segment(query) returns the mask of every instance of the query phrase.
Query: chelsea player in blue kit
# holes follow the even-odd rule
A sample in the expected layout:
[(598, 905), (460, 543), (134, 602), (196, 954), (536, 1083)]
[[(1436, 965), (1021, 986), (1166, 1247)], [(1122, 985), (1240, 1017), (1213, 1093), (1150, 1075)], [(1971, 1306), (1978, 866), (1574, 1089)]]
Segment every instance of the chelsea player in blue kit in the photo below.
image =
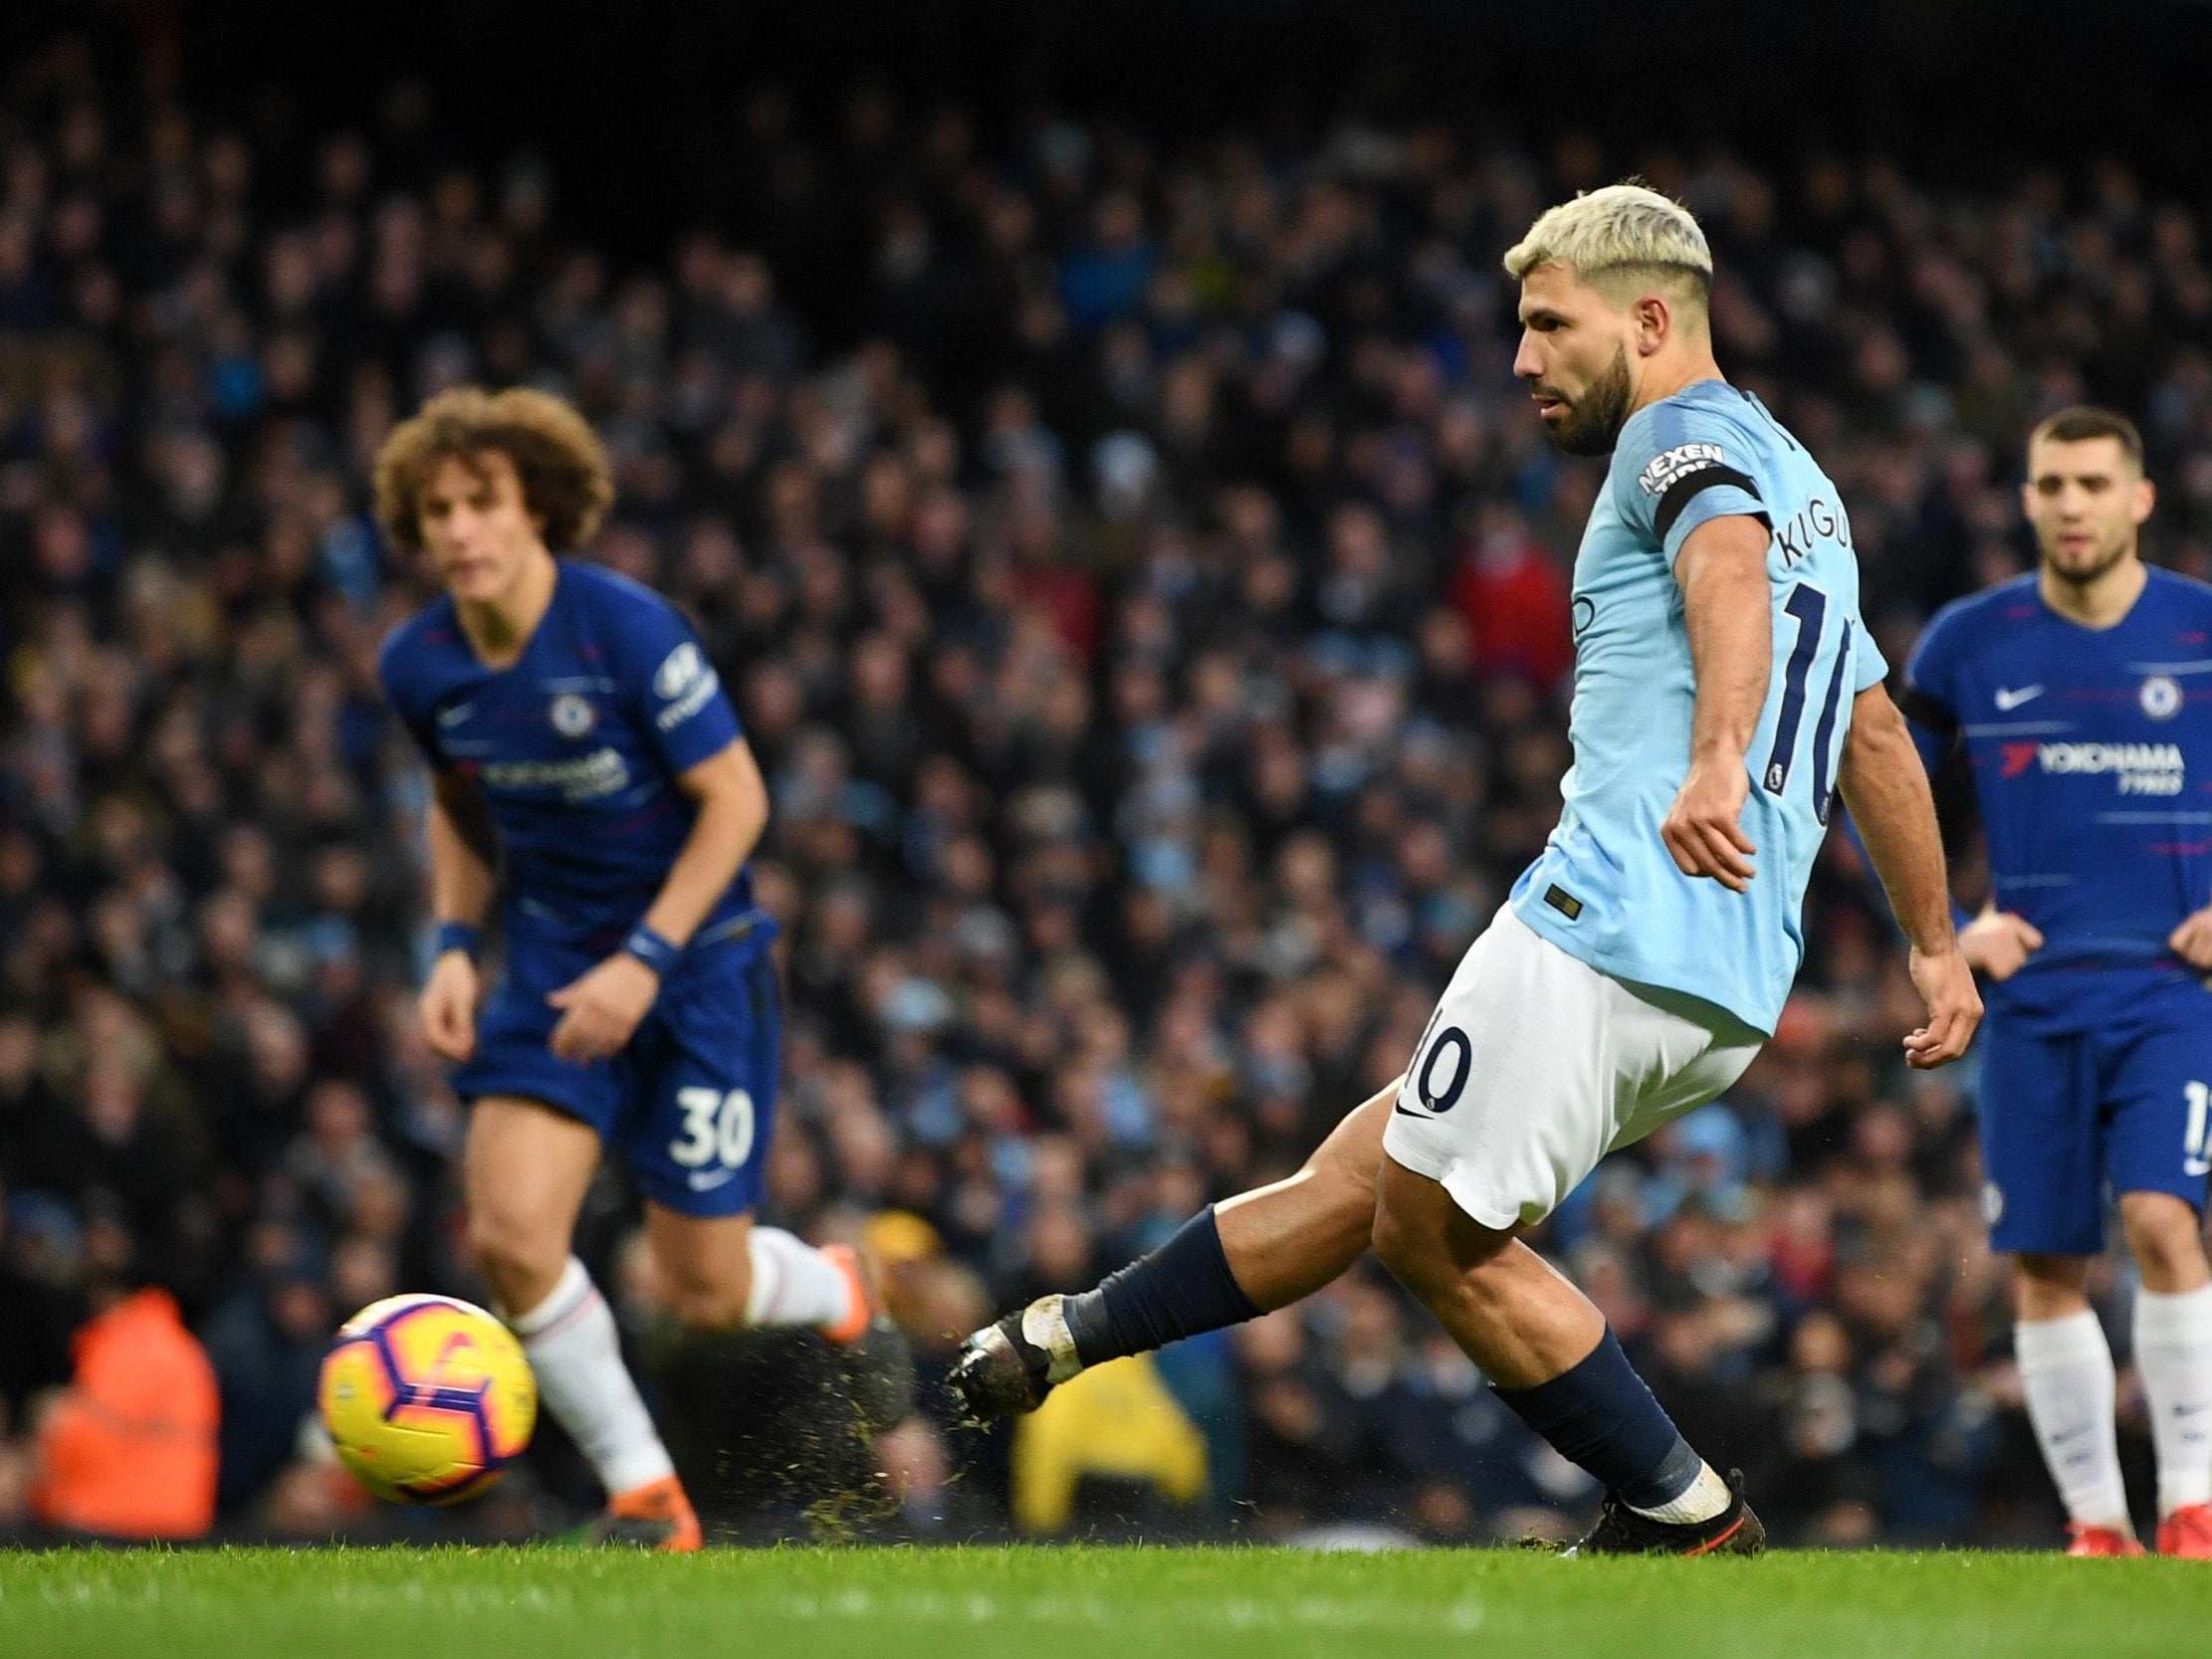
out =
[(954, 1383), (982, 1415), (1023, 1409), (1085, 1365), (1278, 1306), (1348, 1268), (1367, 1242), (1481, 1367), (1504, 1402), (1608, 1493), (1586, 1553), (1758, 1554), (1765, 1535), (1738, 1491), (1692, 1451), (1634, 1371), (1598, 1309), (1521, 1241), (1610, 1150), (1633, 1143), (1734, 1082), (1771, 1032), (1802, 955), (1801, 901), (1838, 792), (1848, 800), (1911, 943), (1911, 971), (1930, 1018), (1903, 1041), (1909, 1065), (1941, 1066), (1965, 1051), (1981, 1009), (1953, 930), (1929, 789), (1858, 609), (1858, 570), (1837, 489), (1763, 407), (1719, 377), (1706, 318), (1712, 259), (1692, 216), (1653, 190), (1621, 184), (1551, 209), (1505, 259), (1521, 286), (1519, 373), (1562, 450), (1614, 457), (1575, 563), (1573, 754), (1559, 827), (1452, 977), (1398, 1086), (1358, 1109), (1298, 1176), (1205, 1212), (1166, 1245), (1092, 1292), (1044, 1299), (971, 1337)]
[[(384, 691), (433, 770), (428, 839), (437, 953), (419, 1004), (426, 1033), (472, 1110), (464, 1166), (469, 1250), (529, 1356), (546, 1403), (593, 1465), (610, 1497), (602, 1537), (674, 1551), (699, 1548), (701, 1529), (621, 1355), (615, 1320), (570, 1247), (575, 1218), (604, 1146), (619, 1148), (645, 1197), (647, 1236), (664, 1297), (678, 1318), (704, 1328), (802, 1324), (849, 1345), (866, 1333), (874, 1311), (855, 1255), (752, 1224), (776, 1103), (780, 994), (769, 948), (774, 924), (756, 907), (745, 865), (768, 819), (767, 792), (727, 698), (687, 623), (662, 598), (614, 573), (554, 556), (588, 537), (612, 497), (598, 440), (573, 409), (538, 391), (443, 393), (390, 435), (377, 462), (378, 517), (394, 546), (426, 556), (447, 593), (392, 633), (378, 661)], [(479, 1016), (478, 945), (497, 894), (505, 973)]]
[(2102, 1251), (2108, 1187), (2140, 1275), (2131, 1342), (2153, 1428), (2161, 1554), (2212, 1558), (2212, 1280), (2200, 1229), (2212, 1143), (2212, 588), (2142, 564), (2136, 543), (2153, 503), (2133, 425), (2111, 412), (2075, 408), (2046, 420), (2030, 439), (2024, 506), (2042, 554), (2038, 572), (1948, 605), (1927, 627), (1907, 668), (1905, 707), (1930, 764), (1963, 744), (1988, 845), (1990, 905), (1961, 934), (1962, 948), (1990, 985), (1980, 1093), (1986, 1205), (1994, 1247), (2014, 1254), (2016, 1352), (2032, 1424), (2070, 1515), (2075, 1555), (2137, 1555), (2114, 1439), (2114, 1362), (2087, 1293), (2090, 1259)]

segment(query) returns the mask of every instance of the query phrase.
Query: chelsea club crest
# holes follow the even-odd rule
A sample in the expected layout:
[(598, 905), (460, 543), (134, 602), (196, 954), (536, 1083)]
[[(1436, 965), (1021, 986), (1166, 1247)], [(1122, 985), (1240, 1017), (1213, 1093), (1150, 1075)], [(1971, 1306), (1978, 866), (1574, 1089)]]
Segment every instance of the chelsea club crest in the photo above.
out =
[(2181, 689), (2173, 678), (2163, 675), (2154, 675), (2144, 681), (2139, 689), (2138, 700), (2143, 713), (2151, 719), (2161, 721), (2171, 719), (2180, 711), (2183, 701)]
[(549, 716), (551, 724), (557, 732), (566, 737), (577, 738), (589, 732), (596, 722), (595, 710), (588, 699), (572, 693), (565, 693), (555, 697), (550, 705)]

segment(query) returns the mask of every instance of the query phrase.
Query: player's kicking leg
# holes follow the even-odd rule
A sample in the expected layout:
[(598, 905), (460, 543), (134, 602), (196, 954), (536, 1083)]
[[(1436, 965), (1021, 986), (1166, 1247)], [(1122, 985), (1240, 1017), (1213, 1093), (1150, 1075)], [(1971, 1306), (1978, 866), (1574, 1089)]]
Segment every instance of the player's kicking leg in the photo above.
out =
[(852, 1245), (813, 1246), (780, 1229), (755, 1224), (775, 1118), (780, 1076), (781, 993), (774, 958), (764, 951), (745, 959), (727, 950), (695, 959), (683, 979), (664, 990), (650, 1017), (652, 1067), (640, 1083), (636, 1117), (619, 1131), (618, 1143), (647, 1200), (647, 1236), (662, 1295), (676, 1320), (699, 1331), (810, 1327), (845, 1352), (847, 1375), (864, 1427), (880, 1433), (912, 1410), (912, 1354), (896, 1326), (884, 1315), (872, 1265)]
[(1729, 1086), (1755, 1055), (1761, 1035), (1715, 1008), (1666, 993), (1630, 989), (1543, 939), (1504, 911), (1462, 959), (1416, 1056), (1386, 1132), (1373, 1242), (1384, 1264), (1430, 1309), (1527, 1426), (1607, 1488), (1602, 1516), (1578, 1554), (1757, 1555), (1765, 1533), (1738, 1490), (1692, 1450), (1632, 1367), (1598, 1308), (1516, 1237), (1547, 1214), (1610, 1150), (1633, 1142)]
[[(609, 1495), (600, 1539), (680, 1552), (699, 1548), (702, 1530), (622, 1357), (613, 1315), (570, 1248), (574, 1222), (604, 1142), (620, 1149), (646, 1196), (648, 1236), (662, 1285), (677, 1319), (705, 1329), (804, 1326), (853, 1348), (876, 1332), (876, 1308), (856, 1255), (840, 1248), (819, 1250), (778, 1229), (752, 1225), (774, 1119), (779, 1064), (780, 1000), (772, 960), (764, 953), (745, 961), (727, 946), (719, 958), (702, 953), (658, 999), (636, 1038), (655, 1064), (574, 1066), (554, 1059), (547, 1045), (553, 1017), (542, 989), (572, 977), (577, 964), (513, 951), (509, 979), (484, 1013), (476, 1058), (455, 1079), (475, 1102), (465, 1166), (472, 1253), (533, 1365), (547, 1406), (584, 1453)], [(515, 961), (527, 961), (535, 979), (517, 979)]]
[(700, 1547), (701, 1530), (664, 1445), (623, 1359), (616, 1320), (571, 1247), (574, 1222), (602, 1149), (599, 1134), (587, 1124), (529, 1100), (492, 1095), (475, 1101), (464, 1163), (470, 1253), (490, 1286), (500, 1313), (521, 1340), (547, 1407), (572, 1438), (609, 1494), (609, 1523), (636, 1541), (676, 1552)]
[(1157, 1249), (1080, 1295), (1049, 1295), (968, 1337), (949, 1381), (972, 1417), (982, 1422), (1034, 1409), (1052, 1388), (1092, 1364), (1157, 1348), (1184, 1338), (1233, 1325), (1301, 1300), (1345, 1273), (1368, 1249), (1375, 1209), (1375, 1181), (1385, 1130), (1402, 1078), (1347, 1115), (1297, 1173), (1205, 1209)]

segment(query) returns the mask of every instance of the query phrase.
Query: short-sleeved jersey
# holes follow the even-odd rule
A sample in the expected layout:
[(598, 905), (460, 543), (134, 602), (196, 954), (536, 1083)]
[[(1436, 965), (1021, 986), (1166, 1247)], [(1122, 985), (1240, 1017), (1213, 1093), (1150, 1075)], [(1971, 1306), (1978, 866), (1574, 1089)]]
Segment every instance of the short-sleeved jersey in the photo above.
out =
[[(676, 783), (678, 774), (723, 749), (742, 732), (737, 718), (691, 628), (665, 599), (614, 572), (562, 558), (552, 602), (516, 663), (500, 671), (486, 667), (465, 639), (451, 599), (444, 596), (395, 630), (382, 647), (378, 668), (386, 694), (431, 765), (459, 772), (481, 789), (499, 833), (506, 860), (504, 907), (508, 931), (570, 946), (619, 937), (647, 912), (691, 831), (698, 808)], [(759, 929), (748, 872), (743, 869), (693, 936), (697, 944)]]
[(1963, 743), (1988, 844), (1994, 900), (2032, 923), (2046, 938), (2021, 973), (2086, 963), (2179, 965), (2165, 943), (2176, 925), (2212, 898), (2212, 587), (2153, 567), (2140, 596), (2119, 623), (2099, 631), (2066, 619), (2044, 602), (2032, 574), (1949, 604), (1929, 623), (1907, 665), (1905, 709), (1916, 725)]
[[(1887, 668), (1860, 617), (1858, 569), (1839, 490), (1753, 395), (1710, 379), (1637, 411), (1625, 425), (1576, 557), (1573, 597), (1576, 656), (1571, 722), (1574, 762), (1562, 785), (1564, 809), (1544, 852), (1514, 887), (1514, 910), (1533, 929), (1604, 973), (1699, 997), (1770, 1033), (1803, 956), (1802, 901), (1825, 829), (1856, 694), (1882, 681)], [(1757, 516), (1770, 527), (1767, 570), (1773, 621), (1773, 664), (1768, 695), (1746, 762), (1752, 787), (1740, 822), (1755, 847), (1756, 876), (1744, 895), (1677, 871), (1659, 832), (1687, 771), (1696, 689), (1675, 560), (1694, 528), (1722, 516)]]

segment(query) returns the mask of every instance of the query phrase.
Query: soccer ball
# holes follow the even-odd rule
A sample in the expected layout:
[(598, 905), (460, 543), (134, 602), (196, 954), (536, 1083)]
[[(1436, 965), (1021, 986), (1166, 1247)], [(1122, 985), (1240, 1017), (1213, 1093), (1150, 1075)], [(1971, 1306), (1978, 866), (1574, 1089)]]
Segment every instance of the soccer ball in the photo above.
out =
[(535, 1378), (520, 1346), (509, 1330), (485, 1310), (455, 1299), (419, 1294), (388, 1298), (363, 1309), (338, 1330), (320, 1369), (319, 1410), (343, 1465), (377, 1496), (396, 1501), (448, 1505), (475, 1496), (492, 1485), (531, 1440), (538, 1404)]

